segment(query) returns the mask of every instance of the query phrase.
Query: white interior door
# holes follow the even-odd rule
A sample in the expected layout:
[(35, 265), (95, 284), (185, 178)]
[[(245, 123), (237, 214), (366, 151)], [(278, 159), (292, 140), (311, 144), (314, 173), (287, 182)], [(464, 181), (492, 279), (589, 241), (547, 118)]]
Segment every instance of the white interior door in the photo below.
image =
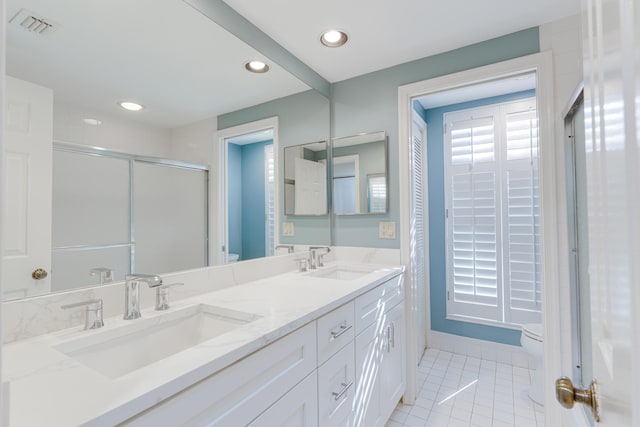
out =
[(429, 259), (428, 196), (427, 161), (426, 130), (426, 124), (423, 119), (414, 112), (412, 120), (412, 132), (410, 146), (411, 168), (411, 233), (413, 237), (411, 241), (411, 275), (416, 287), (417, 360), (420, 361), (426, 346), (426, 336), (429, 322), (426, 314), (431, 312), (427, 304), (428, 299)]
[(324, 164), (299, 158), (295, 158), (295, 197), (295, 215), (316, 215), (325, 214), (327, 209), (326, 192), (326, 168)]
[[(53, 90), (7, 76), (5, 101), (6, 105), (5, 150), (5, 183), (3, 207), (5, 224), (3, 225), (4, 253), (3, 285), (5, 297), (10, 299), (46, 293), (50, 290), (51, 249), (52, 175)], [(31, 277), (36, 269), (41, 269), (47, 272), (47, 276), (38, 280)]]
[(589, 271), (593, 376), (597, 382), (602, 426), (640, 426), (640, 368), (637, 363), (640, 346), (640, 228), (638, 218), (640, 210), (640, 173), (639, 136), (640, 112), (636, 103), (640, 92), (638, 55), (640, 51), (640, 11), (633, 8), (633, 2), (622, 0), (584, 0), (585, 70), (585, 154), (587, 191)]

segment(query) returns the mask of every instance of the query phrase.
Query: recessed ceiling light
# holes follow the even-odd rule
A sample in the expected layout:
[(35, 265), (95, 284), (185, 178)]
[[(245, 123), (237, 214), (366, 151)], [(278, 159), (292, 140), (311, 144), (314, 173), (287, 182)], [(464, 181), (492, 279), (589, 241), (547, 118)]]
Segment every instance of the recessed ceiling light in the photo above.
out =
[(265, 63), (261, 61), (255, 60), (251, 61), (249, 61), (245, 63), (245, 68), (249, 71), (255, 73), (265, 73), (269, 70), (269, 66)]
[(122, 101), (117, 104), (119, 105), (123, 108), (130, 111), (139, 111), (145, 108), (144, 107), (144, 106), (135, 102), (127, 101)]
[(102, 121), (98, 119), (94, 118), (84, 118), (82, 119), (84, 123), (90, 125), (97, 126), (102, 124)]
[(331, 29), (326, 31), (321, 35), (320, 40), (322, 44), (328, 47), (339, 47), (343, 45), (348, 41), (348, 37), (347, 33), (341, 30)]

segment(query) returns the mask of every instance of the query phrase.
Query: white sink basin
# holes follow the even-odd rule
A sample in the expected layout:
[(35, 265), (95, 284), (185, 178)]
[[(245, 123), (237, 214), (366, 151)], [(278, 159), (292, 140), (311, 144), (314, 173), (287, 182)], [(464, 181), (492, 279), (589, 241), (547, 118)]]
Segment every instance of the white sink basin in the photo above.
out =
[(306, 274), (309, 276), (338, 280), (352, 280), (357, 279), (377, 270), (379, 268), (363, 266), (335, 265), (333, 266), (326, 267)]
[(110, 378), (116, 378), (146, 366), (233, 330), (256, 320), (261, 317), (253, 314), (208, 305), (200, 304), (147, 319), (133, 320), (131, 324), (122, 326), (109, 331), (97, 331), (91, 335), (58, 345), (56, 349), (92, 369)]

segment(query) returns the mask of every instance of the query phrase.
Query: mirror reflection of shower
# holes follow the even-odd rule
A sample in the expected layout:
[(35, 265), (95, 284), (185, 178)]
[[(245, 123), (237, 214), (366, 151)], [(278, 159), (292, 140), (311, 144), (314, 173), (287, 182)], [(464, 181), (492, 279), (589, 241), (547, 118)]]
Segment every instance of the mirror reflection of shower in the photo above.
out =
[(258, 258), (274, 255), (275, 241), (275, 170), (273, 136), (273, 128), (228, 139), (227, 144), (227, 226), (228, 240), (227, 263)]

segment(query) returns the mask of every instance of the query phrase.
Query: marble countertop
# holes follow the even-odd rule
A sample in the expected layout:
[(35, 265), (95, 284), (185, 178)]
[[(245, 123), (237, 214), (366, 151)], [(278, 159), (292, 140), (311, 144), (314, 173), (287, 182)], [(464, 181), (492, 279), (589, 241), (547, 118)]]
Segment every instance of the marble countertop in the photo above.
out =
[(146, 319), (156, 318), (170, 312), (198, 304), (206, 304), (258, 315), (259, 319), (161, 360), (114, 379), (105, 376), (59, 351), (55, 347), (88, 335), (105, 333), (130, 324), (137, 320), (125, 321), (118, 317), (105, 319), (105, 328), (86, 331), (76, 327), (3, 346), (3, 381), (8, 383), (8, 413), (11, 427), (34, 426), (74, 426), (78, 425), (113, 426), (226, 367), (270, 343), (364, 293), (403, 271), (403, 267), (370, 264), (362, 267), (374, 271), (353, 280), (338, 280), (311, 276), (307, 273), (293, 272), (227, 288), (174, 303), (167, 312), (143, 311), (142, 316)]

